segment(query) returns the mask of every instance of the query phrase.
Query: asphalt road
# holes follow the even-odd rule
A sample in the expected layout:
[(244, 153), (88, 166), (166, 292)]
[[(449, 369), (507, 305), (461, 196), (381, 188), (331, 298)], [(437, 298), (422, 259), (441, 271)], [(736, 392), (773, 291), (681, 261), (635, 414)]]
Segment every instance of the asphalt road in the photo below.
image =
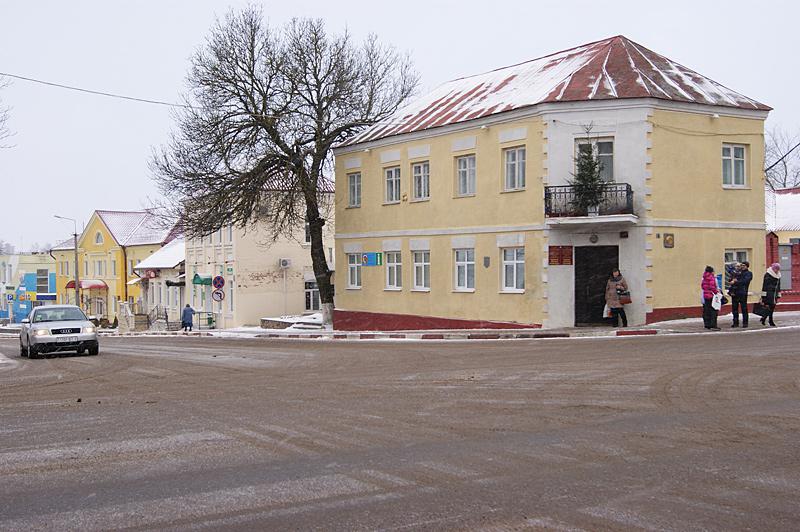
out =
[(0, 530), (187, 529), (332, 530), (395, 529), (574, 530), (636, 529), (659, 530), (798, 530), (800, 515), (800, 330), (776, 330), (741, 334), (653, 337), (409, 343), (178, 338), (106, 338), (100, 355), (30, 360), (19, 358), (16, 339), (0, 340), (0, 352), (12, 360), (0, 365)]

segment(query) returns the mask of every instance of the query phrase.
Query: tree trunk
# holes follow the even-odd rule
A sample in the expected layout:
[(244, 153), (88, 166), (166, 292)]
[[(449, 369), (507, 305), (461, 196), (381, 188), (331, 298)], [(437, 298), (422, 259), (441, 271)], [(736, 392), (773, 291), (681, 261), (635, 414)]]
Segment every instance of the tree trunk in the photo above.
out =
[(334, 289), (331, 283), (331, 272), (328, 266), (322, 234), (325, 221), (319, 217), (318, 209), (316, 205), (308, 205), (307, 210), (309, 222), (309, 228), (311, 240), (311, 255), (313, 268), (320, 295), (320, 300), (323, 313), (323, 325), (332, 325), (334, 302)]

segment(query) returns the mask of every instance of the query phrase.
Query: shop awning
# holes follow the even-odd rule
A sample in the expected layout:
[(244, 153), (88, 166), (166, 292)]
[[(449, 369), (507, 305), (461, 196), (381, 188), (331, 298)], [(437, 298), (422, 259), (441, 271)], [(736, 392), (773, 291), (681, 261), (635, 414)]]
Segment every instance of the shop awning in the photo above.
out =
[[(92, 279), (82, 279), (78, 282), (80, 283), (80, 288), (85, 290), (98, 289), (108, 289), (107, 285), (104, 281), (100, 280)], [(74, 280), (68, 282), (65, 288), (68, 289), (75, 289), (75, 284)]]
[(210, 286), (212, 283), (212, 279), (211, 275), (202, 275), (196, 273), (192, 280), (192, 284), (197, 285), (206, 285)]
[(130, 280), (125, 284), (130, 285), (134, 285), (138, 283), (143, 279), (139, 277), (137, 277), (135, 278)]

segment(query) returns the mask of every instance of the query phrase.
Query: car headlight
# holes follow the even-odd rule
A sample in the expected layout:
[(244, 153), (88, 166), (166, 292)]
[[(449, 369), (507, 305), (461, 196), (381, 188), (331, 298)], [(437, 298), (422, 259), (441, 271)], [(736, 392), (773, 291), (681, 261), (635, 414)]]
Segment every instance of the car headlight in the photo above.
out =
[(43, 336), (48, 334), (48, 330), (44, 329), (38, 329), (34, 331), (35, 336)]
[(93, 326), (83, 327), (83, 333), (94, 333), (95, 331), (95, 327)]

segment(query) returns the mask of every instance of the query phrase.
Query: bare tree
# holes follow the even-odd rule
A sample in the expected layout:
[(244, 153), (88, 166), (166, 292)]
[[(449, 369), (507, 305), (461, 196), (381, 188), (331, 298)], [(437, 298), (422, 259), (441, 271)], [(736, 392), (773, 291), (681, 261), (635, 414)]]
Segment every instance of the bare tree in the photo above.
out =
[(765, 155), (766, 181), (769, 188), (775, 190), (800, 186), (800, 146), (800, 134), (791, 134), (779, 127), (774, 127), (765, 134)]
[[(3, 142), (11, 136), (11, 132), (8, 127), (9, 116), (9, 110), (3, 103), (0, 97), (0, 148), (9, 147)], [(0, 90), (8, 86), (9, 82), (4, 78), (0, 76)]]
[(419, 80), (408, 59), (370, 35), (362, 44), (355, 44), (348, 33), (329, 34), (322, 20), (298, 18), (278, 29), (265, 24), (260, 9), (248, 7), (216, 22), (205, 45), (191, 59), (185, 108), (176, 114), (178, 128), (168, 144), (155, 153), (151, 166), (160, 189), (168, 199), (169, 216), (180, 218), (188, 235), (206, 235), (229, 223), (246, 230), (258, 222), (266, 222), (273, 240), (282, 235), (289, 236), (307, 221), (310, 229), (312, 261), (326, 323), (332, 319), (333, 293), (322, 237), (325, 220), (332, 205), (332, 146), (370, 124), (390, 116), (411, 95)]

